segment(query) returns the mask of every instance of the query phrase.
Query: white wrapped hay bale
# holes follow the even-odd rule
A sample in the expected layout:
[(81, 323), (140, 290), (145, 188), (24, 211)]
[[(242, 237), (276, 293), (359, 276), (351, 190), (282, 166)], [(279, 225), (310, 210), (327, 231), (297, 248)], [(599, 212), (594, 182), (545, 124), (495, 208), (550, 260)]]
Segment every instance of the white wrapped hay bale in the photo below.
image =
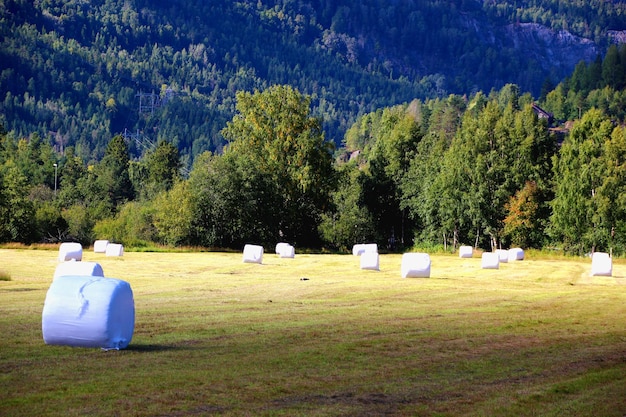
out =
[(484, 252), (482, 255), (481, 261), (481, 265), (482, 269), (499, 269), (500, 258), (498, 253), (494, 252)]
[(460, 246), (459, 249), (459, 257), (462, 258), (472, 258), (473, 254), (473, 247), (471, 246)]
[(263, 255), (263, 247), (259, 245), (245, 244), (243, 252), (243, 263), (256, 263), (261, 264)]
[(430, 277), (431, 263), (430, 256), (426, 253), (404, 253), (402, 257), (401, 268), (401, 274), (402, 278), (421, 277), (426, 278)]
[(44, 343), (52, 345), (64, 345), (78, 347), (90, 347), (108, 349), (125, 349), (131, 341), (134, 330), (135, 314), (133, 294), (129, 283), (121, 280), (101, 277), (83, 276), (61, 276), (52, 282), (45, 299), (42, 315), (42, 328)]
[(59, 248), (58, 260), (61, 262), (70, 261), (70, 260), (81, 261), (82, 257), (83, 250), (81, 244), (76, 242), (62, 242)]
[(594, 252), (592, 256), (591, 276), (612, 276), (612, 259), (608, 253), (602, 252)]
[(106, 251), (107, 246), (109, 243), (109, 241), (107, 240), (96, 240), (94, 243), (94, 253), (105, 253)]
[(510, 248), (508, 252), (508, 260), (511, 261), (519, 261), (524, 260), (524, 250), (520, 248)]
[(105, 254), (106, 256), (113, 257), (120, 257), (124, 255), (124, 249), (122, 244), (109, 243), (106, 247)]
[(352, 254), (355, 256), (360, 256), (365, 250), (365, 245), (363, 244), (355, 244), (354, 246), (353, 244)]
[(295, 256), (295, 249), (292, 245), (286, 244), (286, 246), (282, 246), (280, 249), (279, 257), (282, 258), (294, 258)]
[(354, 256), (361, 256), (363, 253), (368, 252), (372, 252), (376, 253), (378, 252), (376, 243), (371, 243), (367, 244), (354, 244), (352, 252)]
[(61, 276), (91, 276), (104, 277), (103, 269), (99, 263), (94, 262), (72, 261), (67, 262), (59, 263), (56, 268), (54, 274), (53, 279), (56, 279)]
[(288, 248), (286, 247), (292, 246), (288, 243), (282, 242), (280, 242), (276, 244), (275, 249), (275, 253), (278, 255), (280, 255), (283, 249)]
[(376, 252), (364, 252), (360, 257), (360, 269), (365, 270), (372, 270), (379, 271), (379, 254)]
[(497, 255), (498, 253), (499, 263), (508, 263), (509, 255), (509, 254), (508, 250), (501, 249), (497, 249), (496, 251)]

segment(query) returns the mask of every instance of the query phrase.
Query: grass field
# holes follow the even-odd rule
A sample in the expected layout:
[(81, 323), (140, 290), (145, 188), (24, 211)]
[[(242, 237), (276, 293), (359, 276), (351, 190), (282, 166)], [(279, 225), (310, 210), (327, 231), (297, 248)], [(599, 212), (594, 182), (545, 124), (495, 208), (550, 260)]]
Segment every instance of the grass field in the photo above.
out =
[(296, 259), (281, 259), (267, 252), (262, 265), (244, 264), (240, 253), (127, 253), (121, 258), (110, 258), (86, 250), (83, 260), (100, 262), (107, 276), (129, 281), (135, 297), (136, 319), (133, 341), (126, 350), (114, 351), (44, 345), (41, 329), (41, 310), (57, 263), (55, 251), (46, 250), (0, 249), (0, 268), (11, 281), (0, 281), (0, 416), (454, 416), (626, 416), (626, 263), (615, 262), (612, 277), (590, 277), (590, 259), (532, 259), (501, 265), (500, 270), (481, 270), (479, 258), (463, 259), (448, 255), (433, 255), (431, 278), (401, 279), (400, 270), (401, 255), (381, 255), (381, 271), (360, 271), (358, 258), (351, 255), (296, 255)]

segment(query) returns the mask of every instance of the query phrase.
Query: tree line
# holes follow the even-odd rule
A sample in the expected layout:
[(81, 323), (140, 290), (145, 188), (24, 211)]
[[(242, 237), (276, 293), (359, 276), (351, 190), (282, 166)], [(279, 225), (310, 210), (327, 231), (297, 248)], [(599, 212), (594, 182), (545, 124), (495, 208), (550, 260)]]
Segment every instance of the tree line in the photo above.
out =
[(516, 245), (526, 248), (556, 247), (573, 254), (605, 249), (621, 255), (626, 250), (626, 133), (620, 107), (610, 101), (602, 108), (594, 104), (598, 93), (617, 100), (624, 94), (603, 83), (582, 95), (572, 76), (548, 93), (542, 105), (549, 111), (557, 111), (549, 97), (556, 91), (565, 92), (563, 100), (578, 109), (565, 130), (540, 114), (531, 95), (511, 84), (491, 93), (413, 101), (362, 115), (347, 131), (341, 148), (325, 138), (321, 120), (311, 114), (311, 98), (288, 85), (276, 85), (263, 90), (237, 93), (236, 113), (220, 132), (228, 142), (221, 153), (203, 152), (195, 160), (188, 176), (181, 175), (181, 158), (176, 147), (164, 140), (138, 160), (130, 157), (129, 145), (121, 135), (109, 140), (102, 161), (86, 165), (70, 146), (61, 155), (37, 135), (19, 139), (2, 130), (0, 137), (0, 211), (4, 220), (0, 226), (0, 241), (26, 242), (76, 240), (89, 245), (95, 238), (105, 238), (132, 246), (161, 245), (241, 248), (246, 242), (269, 246), (283, 240), (300, 247), (345, 251), (358, 242), (370, 241), (390, 250), (421, 246), (442, 247), (452, 251), (463, 243), (486, 249)]

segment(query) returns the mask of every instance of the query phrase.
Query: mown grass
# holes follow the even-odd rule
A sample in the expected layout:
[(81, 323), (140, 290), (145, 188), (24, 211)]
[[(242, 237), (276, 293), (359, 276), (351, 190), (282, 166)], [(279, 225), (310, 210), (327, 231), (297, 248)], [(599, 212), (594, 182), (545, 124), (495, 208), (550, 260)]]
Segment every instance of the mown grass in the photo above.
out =
[(500, 270), (481, 270), (479, 258), (463, 259), (448, 255), (433, 255), (431, 279), (400, 279), (400, 255), (381, 255), (381, 272), (359, 270), (358, 258), (348, 255), (296, 255), (296, 259), (281, 259), (266, 252), (263, 265), (243, 264), (240, 253), (126, 253), (121, 259), (85, 252), (84, 259), (101, 263), (107, 276), (128, 280), (133, 288), (136, 310), (135, 334), (128, 350), (110, 351), (44, 345), (41, 333), (41, 311), (56, 263), (56, 252), (43, 250), (0, 249), (0, 264), (14, 279), (0, 284), (0, 415), (185, 416), (189, 415), (260, 416), (537, 416), (623, 416), (626, 412), (626, 264), (615, 264), (613, 277), (589, 277), (589, 259), (530, 259), (501, 265)]

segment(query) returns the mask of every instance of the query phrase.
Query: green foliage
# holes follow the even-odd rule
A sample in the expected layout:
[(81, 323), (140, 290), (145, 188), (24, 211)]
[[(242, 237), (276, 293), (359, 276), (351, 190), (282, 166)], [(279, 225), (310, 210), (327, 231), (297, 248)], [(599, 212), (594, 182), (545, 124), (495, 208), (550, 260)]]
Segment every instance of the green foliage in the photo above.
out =
[(320, 215), (328, 205), (330, 192), (333, 186), (332, 144), (324, 140), (320, 121), (309, 115), (310, 98), (287, 86), (274, 86), (262, 92), (248, 93), (242, 92), (237, 95), (237, 114), (222, 132), (230, 143), (224, 154), (237, 161), (235, 166), (246, 166), (246, 171), (252, 171), (259, 180), (253, 186), (259, 187), (258, 191), (266, 196), (260, 201), (272, 202), (273, 211), (265, 219), (268, 229), (265, 235), (273, 235), (275, 240), (279, 239), (308, 246), (317, 242), (316, 226)]
[(613, 129), (611, 122), (598, 109), (592, 109), (584, 114), (582, 119), (575, 124), (569, 136), (563, 144), (560, 154), (555, 163), (555, 197), (552, 203), (553, 212), (551, 219), (553, 237), (563, 241), (566, 249), (578, 253), (608, 248), (613, 225), (606, 222), (598, 208), (607, 202), (598, 194), (604, 182), (608, 182), (605, 152), (606, 142), (610, 140)]

